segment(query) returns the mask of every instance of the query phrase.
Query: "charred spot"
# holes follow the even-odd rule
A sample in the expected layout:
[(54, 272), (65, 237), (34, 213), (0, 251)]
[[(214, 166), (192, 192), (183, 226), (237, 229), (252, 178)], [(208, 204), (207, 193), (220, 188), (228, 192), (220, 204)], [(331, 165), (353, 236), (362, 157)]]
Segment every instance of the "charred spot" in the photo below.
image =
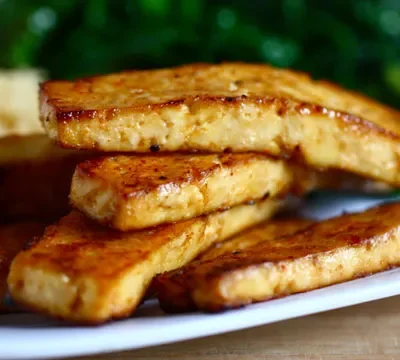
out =
[(280, 107), (277, 111), (277, 115), (279, 116), (283, 116), (285, 112), (286, 111), (282, 108), (284, 107)]
[(234, 102), (235, 100), (235, 98), (233, 97), (226, 97), (225, 100), (227, 102)]
[(234, 81), (234, 85), (238, 86), (242, 86), (244, 82), (244, 81), (239, 79)]
[(167, 180), (167, 177), (165, 176), (160, 176), (159, 179), (162, 180)]
[(153, 152), (159, 152), (160, 150), (160, 146), (158, 144), (154, 144), (150, 146), (150, 151)]
[(265, 194), (264, 195), (261, 200), (263, 201), (264, 200), (268, 199), (270, 197), (270, 193), (268, 192)]
[(232, 252), (233, 255), (237, 255), (241, 253), (241, 251), (236, 251), (238, 250)]

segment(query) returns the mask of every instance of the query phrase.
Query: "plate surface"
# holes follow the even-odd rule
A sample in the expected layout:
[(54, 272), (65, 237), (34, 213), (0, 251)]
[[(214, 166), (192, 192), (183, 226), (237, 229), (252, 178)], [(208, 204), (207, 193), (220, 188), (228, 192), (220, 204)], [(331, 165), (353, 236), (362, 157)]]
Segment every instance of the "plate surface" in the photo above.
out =
[[(361, 303), (400, 294), (400, 269), (395, 269), (364, 278), (297, 295), (249, 306), (245, 308), (217, 314), (204, 314), (196, 313), (181, 315), (166, 315), (159, 309), (156, 301), (152, 300), (145, 303), (132, 318), (96, 327), (77, 327), (49, 320), (36, 315), (23, 313), (6, 315), (0, 315), (0, 359), (37, 359), (74, 356), (141, 348), (174, 342), (247, 328)], [(323, 212), (325, 218), (344, 211), (359, 210), (386, 199), (353, 197), (349, 196), (341, 203), (335, 195), (334, 204), (325, 197), (323, 203), (308, 203), (306, 210), (310, 216), (310, 208), (319, 218)]]

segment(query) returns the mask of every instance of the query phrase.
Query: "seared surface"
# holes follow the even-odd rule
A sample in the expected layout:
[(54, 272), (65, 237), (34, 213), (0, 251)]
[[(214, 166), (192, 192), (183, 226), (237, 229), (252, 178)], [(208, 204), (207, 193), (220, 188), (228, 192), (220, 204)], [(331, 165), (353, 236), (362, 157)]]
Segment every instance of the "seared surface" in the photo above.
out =
[(33, 240), (33, 238), (42, 234), (44, 229), (44, 224), (33, 222), (19, 222), (17, 223), (0, 225), (0, 311), (7, 309), (2, 304), (3, 299), (7, 289), (7, 277), (10, 265), (12, 260), (19, 251), (21, 251), (26, 244)]
[(175, 154), (146, 156), (122, 155), (89, 160), (79, 164), (73, 177), (70, 198), (72, 204), (91, 218), (118, 229), (125, 230), (144, 228), (154, 225), (187, 219), (243, 203), (284, 194), (291, 190), (295, 190), (300, 194), (312, 189), (318, 181), (318, 174), (287, 163), (258, 154), (247, 153), (241, 154), (190, 155)]
[(13, 136), (0, 139), (0, 222), (19, 220), (26, 220), (53, 221), (68, 212), (68, 196), (73, 172), (78, 163), (89, 157), (89, 153), (60, 149), (53, 144), (46, 135), (33, 135), (29, 136)]
[(73, 212), (62, 219), (56, 224), (47, 228), (45, 233), (39, 242), (17, 256), (13, 262), (8, 280), (9, 289), (14, 299), (34, 310), (57, 317), (79, 322), (92, 323), (100, 323), (111, 319), (129, 316), (140, 303), (152, 279), (156, 274), (175, 269), (186, 264), (213, 243), (225, 239), (246, 228), (271, 217), (278, 203), (267, 200), (256, 204), (239, 206), (226, 211), (168, 225), (164, 225), (136, 232), (121, 232), (101, 227), (78, 212)]
[(197, 260), (208, 260), (216, 258), (222, 255), (241, 251), (252, 247), (255, 245), (274, 239), (292, 234), (311, 225), (314, 222), (304, 219), (294, 219), (280, 219), (266, 222), (250, 229), (245, 232), (225, 241), (216, 243), (199, 256)]
[[(290, 235), (309, 226), (313, 222), (303, 219), (283, 219), (281, 220), (270, 220), (246, 231), (225, 241), (216, 243), (199, 255), (193, 263), (195, 266), (210, 262), (216, 264), (212, 260), (218, 261), (231, 254), (235, 255), (258, 244), (268, 241), (272, 241), (277, 238), (284, 236)], [(158, 296), (162, 308), (168, 312), (185, 312), (197, 309), (191, 297), (192, 283), (192, 278), (193, 270), (190, 263), (188, 266), (180, 269), (162, 274), (156, 277), (152, 285), (153, 290)]]
[(380, 271), (400, 264), (400, 204), (389, 204), (369, 210), (363, 213), (346, 215), (304, 227), (300, 222), (298, 232), (295, 226), (286, 231), (285, 225), (271, 232), (271, 227), (277, 227), (272, 223), (266, 223), (244, 233), (232, 241), (244, 243), (256, 241), (256, 244), (241, 250), (230, 251), (216, 256), (207, 257), (207, 253), (198, 260), (181, 269), (161, 275), (156, 280), (154, 285), (163, 308), (168, 311), (185, 311), (196, 308), (208, 311), (217, 311), (228, 308), (235, 307), (323, 287)]
[(143, 156), (121, 155), (90, 159), (78, 165), (72, 180), (70, 199), (72, 205), (90, 217), (99, 222), (121, 230), (132, 230), (187, 219), (266, 197), (282, 196), (290, 191), (300, 195), (317, 188), (349, 188), (366, 191), (368, 187), (378, 191), (378, 184), (371, 184), (355, 176), (334, 171), (320, 172), (311, 170), (292, 163), (273, 159), (257, 153), (235, 153), (237, 154), (190, 155), (176, 154)]
[(399, 137), (400, 131), (399, 112), (367, 98), (322, 81), (314, 81), (304, 74), (262, 65), (228, 63), (220, 65), (195, 64), (169, 69), (127, 72), (78, 80), (74, 82), (64, 81), (50, 81), (42, 85), (40, 94), (42, 123), (49, 136), (65, 147), (114, 151), (136, 151), (140, 152), (159, 151), (195, 150), (218, 152), (226, 150), (263, 152), (271, 155), (296, 159), (316, 168), (335, 168), (357, 173), (367, 177), (381, 180), (396, 185), (400, 185), (400, 171), (398, 159), (400, 152)]

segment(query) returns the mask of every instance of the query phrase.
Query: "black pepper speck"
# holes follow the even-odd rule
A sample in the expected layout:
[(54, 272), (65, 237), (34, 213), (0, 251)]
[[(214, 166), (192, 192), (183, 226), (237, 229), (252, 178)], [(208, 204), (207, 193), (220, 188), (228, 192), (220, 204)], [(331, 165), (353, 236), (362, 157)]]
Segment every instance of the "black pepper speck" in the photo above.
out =
[(156, 144), (150, 146), (150, 151), (152, 152), (156, 152), (160, 151), (160, 146)]

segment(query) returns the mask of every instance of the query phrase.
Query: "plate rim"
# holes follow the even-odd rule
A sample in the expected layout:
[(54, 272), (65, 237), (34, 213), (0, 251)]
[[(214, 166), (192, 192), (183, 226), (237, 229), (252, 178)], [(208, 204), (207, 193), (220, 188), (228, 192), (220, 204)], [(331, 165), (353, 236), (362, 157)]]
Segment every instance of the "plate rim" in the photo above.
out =
[[(145, 316), (134, 317), (101, 326), (91, 327), (68, 326), (56, 322), (57, 327), (52, 326), (32, 329), (16, 328), (11, 325), (3, 326), (0, 319), (0, 359), (13, 359), (24, 360), (58, 358), (73, 356), (95, 355), (115, 352), (141, 349), (226, 333), (269, 324), (385, 298), (400, 294), (400, 268), (396, 268), (365, 277), (303, 293), (291, 295), (286, 297), (252, 305), (244, 308), (216, 314), (193, 313), (177, 315)], [(145, 304), (144, 309), (156, 307), (156, 301)], [(24, 336), (30, 339), (27, 345)], [(139, 329), (135, 335), (135, 325)], [(154, 328), (158, 329), (154, 335)], [(139, 334), (143, 337), (134, 337)], [(170, 331), (165, 331), (166, 326)], [(21, 347), (21, 342), (26, 345)], [(80, 334), (78, 338), (76, 332)]]

